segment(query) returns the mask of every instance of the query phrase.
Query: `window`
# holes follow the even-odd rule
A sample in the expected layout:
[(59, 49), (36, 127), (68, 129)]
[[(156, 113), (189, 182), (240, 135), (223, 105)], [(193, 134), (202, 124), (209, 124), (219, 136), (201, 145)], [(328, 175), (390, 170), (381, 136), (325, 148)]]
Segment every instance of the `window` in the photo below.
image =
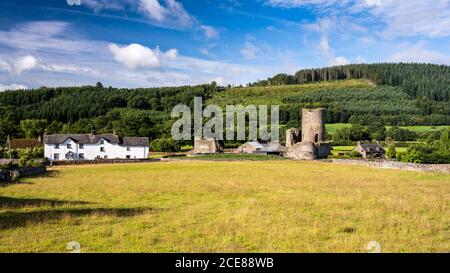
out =
[(126, 147), (126, 151), (130, 151), (130, 147)]
[(54, 148), (56, 149), (59, 149), (59, 144), (54, 144)]
[(104, 159), (108, 159), (108, 156), (106, 155), (105, 154)]
[(72, 149), (72, 148), (71, 144), (67, 144), (67, 149)]
[(104, 147), (100, 147), (100, 152), (105, 152), (105, 148)]
[(54, 156), (54, 160), (59, 160), (59, 153), (55, 153)]
[(79, 159), (84, 159), (84, 153), (80, 153), (79, 155)]
[(130, 155), (126, 155), (126, 159), (130, 159), (132, 157)]
[(79, 149), (84, 149), (84, 144), (79, 144)]
[(104, 140), (102, 139), (100, 142), (100, 144), (104, 144)]

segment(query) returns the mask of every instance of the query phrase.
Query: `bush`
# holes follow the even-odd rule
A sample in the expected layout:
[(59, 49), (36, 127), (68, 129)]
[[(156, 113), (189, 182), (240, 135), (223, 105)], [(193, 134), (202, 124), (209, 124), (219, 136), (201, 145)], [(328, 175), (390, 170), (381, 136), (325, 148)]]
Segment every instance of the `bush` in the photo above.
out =
[(172, 139), (170, 138), (161, 138), (159, 139), (153, 140), (150, 144), (150, 151), (157, 152), (175, 152), (180, 150), (181, 148), (179, 144)]
[(422, 144), (418, 145), (414, 145), (408, 148), (406, 153), (402, 154), (399, 159), (403, 162), (418, 163), (441, 164), (445, 164), (450, 163), (450, 151), (443, 151), (434, 147), (429, 146)]
[(396, 156), (396, 150), (395, 145), (391, 144), (393, 145), (389, 145), (387, 150), (386, 153), (386, 157), (391, 158), (395, 158)]
[(362, 157), (362, 155), (358, 152), (354, 150), (350, 152), (347, 154), (351, 157), (357, 157), (355, 158), (359, 157)]
[(410, 141), (417, 140), (418, 136), (416, 132), (410, 131), (410, 130), (397, 127), (391, 127), (387, 132), (387, 137), (388, 137), (397, 141)]

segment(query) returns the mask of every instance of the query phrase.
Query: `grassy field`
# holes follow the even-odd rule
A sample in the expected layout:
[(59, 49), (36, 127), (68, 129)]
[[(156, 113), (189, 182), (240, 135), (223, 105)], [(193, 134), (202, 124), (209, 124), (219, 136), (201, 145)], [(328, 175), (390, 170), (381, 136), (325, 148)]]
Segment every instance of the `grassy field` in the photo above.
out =
[(231, 105), (236, 105), (240, 104), (245, 105), (251, 104), (258, 105), (284, 105), (282, 99), (288, 96), (298, 94), (307, 91), (329, 89), (365, 88), (372, 89), (374, 84), (366, 80), (338, 80), (340, 81), (320, 82), (308, 84), (294, 85), (268, 86), (259, 86), (238, 88), (234, 88), (230, 90), (216, 94), (213, 98), (208, 101), (208, 104), (216, 104), (220, 106)]
[(368, 241), (376, 240), (381, 243), (383, 252), (431, 251), (449, 252), (450, 245), (450, 175), (377, 169), (356, 166), (334, 165), (329, 163), (282, 161), (254, 162), (206, 162), (194, 161), (190, 162), (54, 167), (46, 177), (24, 179), (21, 183), (0, 188), (0, 252), (67, 252), (66, 244), (71, 241), (80, 242), (82, 252), (300, 252), (365, 252)]

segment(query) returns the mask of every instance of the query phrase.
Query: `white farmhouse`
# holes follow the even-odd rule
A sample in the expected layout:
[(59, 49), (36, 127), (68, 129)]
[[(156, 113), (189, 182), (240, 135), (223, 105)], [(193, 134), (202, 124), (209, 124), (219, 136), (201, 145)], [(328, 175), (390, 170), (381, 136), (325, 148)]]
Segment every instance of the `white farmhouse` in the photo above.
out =
[(50, 160), (54, 161), (63, 160), (84, 160), (107, 159), (143, 159), (148, 157), (149, 149), (149, 141), (147, 137), (119, 137), (115, 132), (112, 134), (96, 134), (93, 132), (90, 134), (54, 134), (50, 135), (44, 134), (44, 141), (45, 157)]

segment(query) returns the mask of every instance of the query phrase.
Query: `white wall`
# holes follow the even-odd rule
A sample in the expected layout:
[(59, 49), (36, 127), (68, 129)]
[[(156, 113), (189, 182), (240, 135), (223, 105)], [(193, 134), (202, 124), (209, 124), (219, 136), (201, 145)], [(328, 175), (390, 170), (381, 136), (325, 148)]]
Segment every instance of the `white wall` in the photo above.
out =
[[(115, 144), (110, 143), (105, 140), (104, 144), (100, 144), (100, 140), (97, 144), (85, 144), (82, 150), (79, 145), (72, 140), (68, 139), (64, 143), (59, 145), (59, 149), (55, 149), (53, 144), (44, 144), (45, 152), (45, 157), (51, 160), (55, 160), (54, 154), (59, 153), (59, 160), (66, 160), (65, 155), (71, 150), (76, 156), (74, 157), (78, 159), (80, 154), (84, 154), (84, 159), (89, 160), (93, 160), (98, 157), (105, 158), (106, 155), (108, 159), (126, 159), (128, 154), (131, 159), (138, 159), (147, 158), (149, 150), (148, 146), (130, 146), (130, 151), (127, 151), (127, 146), (122, 146)], [(71, 144), (71, 149), (67, 149), (67, 144)], [(104, 152), (100, 152), (100, 147), (104, 147)]]

